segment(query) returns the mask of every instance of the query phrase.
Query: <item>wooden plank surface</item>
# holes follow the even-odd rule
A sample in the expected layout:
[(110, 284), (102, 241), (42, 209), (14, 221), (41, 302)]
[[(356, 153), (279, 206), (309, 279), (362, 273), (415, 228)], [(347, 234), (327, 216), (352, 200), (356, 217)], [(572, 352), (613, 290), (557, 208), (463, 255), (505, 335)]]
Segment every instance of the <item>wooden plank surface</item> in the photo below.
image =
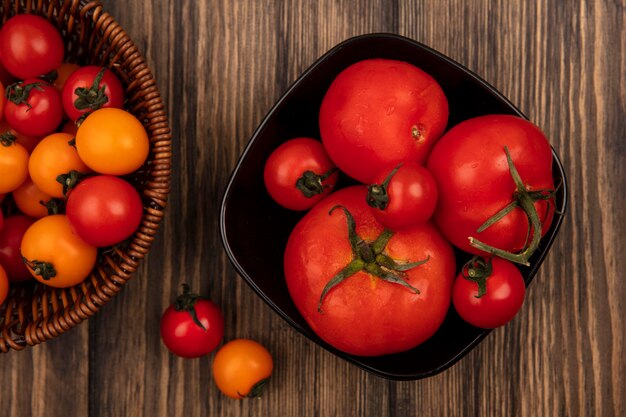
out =
[[(174, 174), (168, 213), (152, 251), (136, 277), (92, 319), (64, 335), (35, 348), (0, 355), (0, 415), (61, 417), (140, 416), (437, 416), (617, 416), (626, 414), (625, 308), (626, 232), (625, 212), (626, 167), (626, 38), (624, 2), (613, 0), (562, 1), (528, 1), (291, 0), (279, 2), (230, 0), (180, 0), (176, 2), (104, 0), (105, 9), (117, 18), (147, 57), (165, 100), (174, 136)], [(218, 226), (218, 207), (228, 176), (254, 129), (285, 89), (324, 52), (347, 37), (370, 32), (394, 32), (416, 39), (457, 60), (495, 86), (546, 132), (565, 165), (571, 191), (569, 210), (558, 239), (528, 293), (526, 303), (512, 323), (494, 332), (463, 360), (442, 374), (420, 381), (394, 383), (366, 373), (312, 344), (272, 312), (235, 273), (222, 250)], [(188, 361), (170, 356), (159, 340), (159, 319), (181, 282), (188, 282), (222, 306), (226, 317), (226, 339), (249, 336), (266, 344), (275, 357), (276, 369), (265, 396), (257, 401), (233, 401), (219, 394), (210, 377), (211, 357)]]

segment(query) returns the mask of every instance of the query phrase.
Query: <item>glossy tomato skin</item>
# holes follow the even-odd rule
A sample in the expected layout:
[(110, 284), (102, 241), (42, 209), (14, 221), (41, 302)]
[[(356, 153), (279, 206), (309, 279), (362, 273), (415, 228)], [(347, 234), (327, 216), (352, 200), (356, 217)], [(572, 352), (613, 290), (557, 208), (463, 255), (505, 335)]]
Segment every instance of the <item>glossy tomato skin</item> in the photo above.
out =
[(212, 372), (215, 383), (222, 393), (234, 399), (243, 399), (247, 397), (259, 397), (262, 393), (266, 383), (273, 371), (273, 360), (271, 355), (265, 347), (256, 341), (248, 339), (234, 339), (220, 348), (216, 354), (212, 366)]
[(94, 83), (98, 74), (104, 68), (96, 66), (85, 66), (74, 71), (69, 77), (65, 83), (62, 93), (62, 98), (63, 108), (70, 119), (74, 121), (85, 113), (101, 108), (113, 107), (116, 108), (122, 108), (124, 103), (124, 90), (121, 82), (110, 69), (105, 69), (99, 85), (100, 89), (104, 87), (104, 93), (107, 101), (96, 108), (88, 108), (80, 109), (76, 107), (76, 101), (79, 97), (76, 93), (77, 88), (90, 89)]
[(0, 305), (2, 305), (6, 299), (9, 293), (9, 280), (6, 272), (2, 266), (1, 264), (0, 267)]
[(426, 263), (407, 271), (406, 280), (421, 292), (417, 295), (404, 286), (387, 282), (362, 271), (356, 273), (328, 292), (323, 302), (323, 314), (318, 311), (318, 303), (324, 286), (353, 259), (349, 241), (346, 217), (340, 209), (329, 212), (336, 204), (346, 207), (355, 219), (357, 232), (367, 243), (375, 240), (385, 229), (377, 222), (365, 200), (366, 186), (352, 186), (337, 191), (318, 203), (302, 218), (290, 235), (284, 255), (284, 267), (288, 288), (296, 306), (312, 329), (329, 344), (347, 353), (365, 356), (384, 355), (408, 350), (420, 344), (433, 335), (442, 323), (451, 300), (451, 290), (455, 272), (455, 257), (451, 247), (430, 222), (395, 232), (383, 253), (401, 262), (416, 262), (428, 259)]
[(321, 192), (308, 197), (297, 187), (297, 182), (308, 170), (321, 177), (337, 168), (328, 156), (321, 142), (311, 138), (301, 137), (288, 140), (275, 149), (267, 160), (264, 169), (264, 183), (269, 194), (277, 203), (286, 208), (299, 211), (308, 209), (333, 190), (337, 181), (338, 175), (336, 171), (321, 181), (323, 188)]
[(486, 280), (486, 293), (477, 299), (479, 288), (477, 283), (465, 278), (462, 271), (457, 277), (453, 287), (453, 304), (460, 316), (467, 322), (479, 328), (492, 329), (508, 323), (517, 313), (523, 304), (526, 290), (524, 281), (520, 272), (512, 262), (493, 256), (492, 261), (493, 272)]
[(63, 99), (62, 93), (65, 85), (69, 77), (76, 71), (82, 67), (74, 63), (64, 62), (56, 68), (57, 77), (51, 83), (57, 90)]
[(358, 181), (368, 184), (373, 182), (374, 176), (380, 170), (404, 161), (424, 162), (437, 139), (441, 136), (447, 124), (448, 114), (448, 104), (443, 90), (431, 76), (413, 65), (400, 61), (384, 59), (368, 59), (352, 65), (339, 74), (328, 89), (321, 105), (319, 117), (321, 138), (331, 158), (341, 170)]
[(207, 299), (198, 299), (194, 307), (198, 319), (205, 329), (199, 326), (188, 311), (177, 311), (173, 305), (169, 306), (162, 315), (160, 326), (161, 337), (168, 350), (174, 354), (186, 358), (197, 358), (208, 354), (214, 350), (223, 338), (224, 328), (224, 319), (221, 311), (217, 305)]
[(66, 133), (54, 133), (47, 136), (39, 142), (31, 154), (28, 163), (28, 169), (32, 182), (44, 193), (50, 196), (58, 198), (64, 198), (63, 185), (57, 181), (57, 176), (67, 174), (72, 171), (76, 171), (82, 174), (90, 173), (91, 171), (80, 158), (75, 147), (71, 144), (74, 136)]
[(5, 144), (0, 143), (0, 193), (4, 194), (14, 190), (24, 183), (28, 176), (28, 169), (29, 155), (27, 150), (18, 143), (14, 142)]
[(116, 244), (131, 236), (137, 229), (142, 220), (143, 206), (139, 193), (127, 182), (117, 177), (105, 175), (99, 175), (82, 180), (69, 194), (66, 207), (66, 214), (76, 234), (89, 244), (98, 247), (103, 247)]
[[(519, 207), (484, 231), (477, 233), (477, 229), (486, 221), (513, 201), (513, 197), (516, 187), (510, 173), (504, 148), (508, 148), (513, 162), (528, 191), (551, 190), (555, 188), (552, 173), (552, 155), (551, 148), (544, 134), (533, 124), (521, 118), (508, 115), (487, 115), (468, 120), (456, 125), (438, 141), (429, 158), (427, 167), (435, 179), (439, 193), (438, 205), (433, 217), (440, 230), (454, 245), (469, 253), (485, 255), (482, 251), (470, 246), (468, 237), (474, 237), (487, 244), (511, 252), (519, 252), (526, 244), (529, 223), (525, 212)], [(552, 221), (555, 204), (553, 199), (535, 201), (535, 207), (542, 222), (542, 234), (546, 233)]]
[(9, 98), (6, 102), (4, 112), (7, 123), (14, 129), (25, 136), (41, 137), (52, 133), (61, 123), (63, 116), (63, 111), (60, 96), (57, 90), (45, 81), (38, 79), (28, 79), (16, 85), (16, 88), (29, 88), (34, 85), (37, 87), (31, 88), (25, 101), (21, 103), (16, 103)]
[(90, 114), (79, 127), (76, 136), (76, 147), (81, 160), (90, 168), (97, 173), (113, 175), (123, 175), (131, 173), (143, 165), (149, 153), (149, 138), (141, 122), (130, 113), (116, 108), (102, 108)]
[(50, 22), (43, 18), (32, 14), (20, 14), (8, 19), (0, 31), (0, 59), (3, 65), (11, 74), (20, 79), (32, 78), (49, 73), (61, 64), (64, 56), (64, 45), (61, 36), (55, 27)]
[[(388, 203), (385, 208), (372, 207), (375, 218), (386, 227), (395, 230), (403, 229), (429, 220), (435, 209), (438, 196), (437, 186), (431, 174), (422, 166), (414, 162), (404, 162), (391, 177), (386, 188)], [(382, 185), (395, 168), (390, 167), (381, 171), (375, 179), (376, 184)], [(368, 200), (372, 194), (371, 190), (368, 194)]]
[(45, 204), (49, 202), (52, 198), (51, 196), (43, 192), (34, 184), (30, 178), (27, 178), (21, 186), (12, 192), (13, 199), (20, 212), (28, 216), (35, 218), (41, 218), (48, 215), (48, 210)]
[(36, 273), (33, 268), (29, 268), (32, 275), (43, 284), (57, 288), (66, 288), (78, 284), (88, 277), (95, 264), (97, 256), (97, 248), (87, 244), (74, 233), (66, 216), (59, 214), (45, 217), (38, 220), (30, 226), (23, 236), (20, 249), (23, 257), (30, 262), (37, 261), (51, 264), (56, 272), (55, 276), (48, 278)]
[(22, 238), (28, 228), (33, 224), (35, 220), (29, 217), (22, 215), (14, 215), (6, 217), (4, 227), (0, 228), (0, 263), (4, 268), (11, 282), (22, 282), (32, 280), (32, 276), (22, 260), (20, 250), (20, 246)]

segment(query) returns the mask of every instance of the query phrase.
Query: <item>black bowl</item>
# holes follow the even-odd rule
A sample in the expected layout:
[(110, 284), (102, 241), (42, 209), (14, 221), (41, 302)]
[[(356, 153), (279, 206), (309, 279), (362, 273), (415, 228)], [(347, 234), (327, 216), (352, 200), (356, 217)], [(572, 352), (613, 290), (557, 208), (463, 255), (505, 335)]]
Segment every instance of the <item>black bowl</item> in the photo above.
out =
[[(222, 201), (220, 220), (223, 245), (235, 269), (257, 293), (265, 301), (292, 326), (320, 346), (366, 370), (382, 377), (399, 380), (419, 379), (441, 372), (463, 357), (490, 333), (463, 322), (451, 306), (442, 326), (432, 338), (412, 350), (397, 354), (375, 357), (362, 357), (347, 354), (332, 347), (318, 337), (310, 328), (296, 308), (289, 295), (283, 272), (283, 254), (290, 232), (303, 214), (281, 208), (268, 196), (263, 183), (264, 163), (272, 151), (284, 141), (297, 136), (319, 137), (318, 112), (325, 92), (337, 75), (349, 65), (368, 58), (385, 58), (401, 60), (414, 64), (434, 76), (446, 94), (450, 108), (448, 128), (466, 119), (487, 114), (508, 114), (525, 117), (514, 105), (482, 79), (451, 59), (415, 41), (392, 34), (369, 34), (349, 39), (333, 48), (308, 68), (277, 102), (254, 133), (231, 176)], [(562, 222), (566, 206), (566, 180), (561, 163), (554, 152), (553, 174), (556, 182), (561, 184), (557, 194), (557, 214), (539, 249), (530, 260), (532, 267), (520, 267), (527, 285), (531, 282), (547, 253)], [(466, 256), (457, 251), (458, 265), (467, 260)], [(350, 183), (350, 179), (342, 177), (339, 184), (343, 186)]]

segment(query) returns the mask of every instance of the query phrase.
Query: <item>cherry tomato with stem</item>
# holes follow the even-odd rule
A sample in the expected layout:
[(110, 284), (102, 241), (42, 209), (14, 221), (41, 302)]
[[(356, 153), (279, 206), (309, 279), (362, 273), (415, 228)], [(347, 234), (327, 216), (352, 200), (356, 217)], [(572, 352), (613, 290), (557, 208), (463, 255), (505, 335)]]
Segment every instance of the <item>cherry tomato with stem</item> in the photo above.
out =
[(98, 247), (112, 246), (130, 237), (137, 229), (142, 221), (143, 207), (139, 193), (131, 184), (115, 176), (103, 175), (98, 175), (81, 180), (68, 194), (66, 209), (66, 214), (76, 234), (89, 244)]
[(0, 32), (0, 59), (3, 65), (11, 74), (20, 79), (34, 78), (51, 72), (61, 64), (64, 56), (64, 44), (61, 35), (51, 22), (39, 16), (32, 14), (19, 14), (7, 20)]
[(38, 79), (29, 79), (12, 84), (7, 87), (6, 94), (7, 100), (5, 104), (4, 114), (8, 124), (14, 129), (24, 135), (29, 136), (42, 137), (55, 131), (62, 121), (63, 113), (60, 96), (57, 90), (45, 81)]
[(453, 286), (452, 301), (456, 310), (465, 321), (479, 328), (492, 329), (508, 323), (518, 312), (524, 301), (526, 289), (524, 280), (518, 268), (510, 261), (496, 257), (486, 259), (476, 255), (465, 265), (457, 277)]
[(97, 257), (97, 248), (86, 243), (74, 233), (68, 220), (65, 215), (58, 214), (45, 217), (38, 220), (29, 227), (22, 238), (21, 247), (21, 252), (24, 262), (35, 279), (46, 285), (57, 288), (67, 288), (78, 284), (88, 277), (95, 265)]
[(28, 177), (28, 169), (29, 155), (26, 149), (19, 144), (15, 142), (15, 137), (10, 137), (2, 136), (0, 139), (0, 193), (4, 194), (12, 191), (18, 188)]
[(18, 132), (10, 126), (5, 120), (0, 120), (0, 140), (9, 140), (14, 141), (19, 144), (23, 146), (30, 154), (37, 144), (41, 141), (42, 137), (37, 137), (24, 135)]
[(392, 169), (383, 170), (375, 179), (375, 183), (368, 186), (367, 203), (372, 209), (374, 216), (381, 224), (393, 230), (397, 230), (428, 221), (431, 217), (436, 207), (438, 193), (436, 184), (431, 174), (422, 166), (414, 162), (404, 162)]
[(11, 282), (20, 282), (29, 281), (33, 278), (28, 269), (23, 262), (20, 251), (20, 247), (22, 239), (27, 229), (36, 221), (30, 217), (22, 215), (13, 215), (5, 218), (5, 222), (4, 227), (0, 228), (0, 263), (4, 268)]
[(92, 66), (85, 66), (75, 71), (67, 80), (62, 92), (62, 97), (63, 107), (66, 113), (71, 120), (75, 121), (87, 113), (102, 108), (123, 108), (125, 93), (121, 82), (112, 71), (104, 67)]
[(211, 301), (191, 292), (190, 288), (187, 284), (183, 284), (183, 290), (174, 303), (167, 308), (161, 317), (160, 326), (160, 332), (162, 340), (169, 351), (178, 356), (186, 358), (197, 358), (208, 354), (214, 350), (223, 338), (224, 330), (224, 319), (221, 311), (218, 306)]
[(301, 137), (287, 140), (272, 152), (266, 162), (264, 169), (264, 183), (269, 194), (279, 205), (292, 210), (307, 210), (333, 190), (336, 184), (338, 176), (337, 168), (329, 158), (321, 142), (311, 138)]
[(59, 214), (62, 210), (65, 204), (63, 199), (55, 198), (43, 192), (34, 184), (30, 178), (27, 178), (21, 186), (12, 192), (14, 202), (20, 211), (28, 216), (35, 218), (41, 218), (51, 214)]
[(261, 396), (273, 371), (273, 359), (268, 350), (258, 342), (248, 339), (236, 339), (227, 343), (218, 350), (213, 361), (212, 370), (214, 380), (219, 390), (227, 396), (235, 399), (254, 398)]

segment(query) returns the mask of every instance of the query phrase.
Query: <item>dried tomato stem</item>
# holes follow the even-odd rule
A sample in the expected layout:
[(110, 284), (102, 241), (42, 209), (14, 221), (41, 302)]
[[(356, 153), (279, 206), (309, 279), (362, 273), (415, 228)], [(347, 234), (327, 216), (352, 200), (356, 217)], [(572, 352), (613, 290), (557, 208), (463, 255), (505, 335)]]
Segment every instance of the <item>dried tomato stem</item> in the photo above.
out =
[(305, 171), (301, 177), (296, 181), (296, 188), (302, 192), (305, 197), (310, 198), (316, 195), (323, 193), (324, 189), (330, 187), (324, 185), (323, 182), (325, 180), (331, 175), (337, 171), (336, 166), (331, 169), (323, 174), (319, 175), (309, 170)]

